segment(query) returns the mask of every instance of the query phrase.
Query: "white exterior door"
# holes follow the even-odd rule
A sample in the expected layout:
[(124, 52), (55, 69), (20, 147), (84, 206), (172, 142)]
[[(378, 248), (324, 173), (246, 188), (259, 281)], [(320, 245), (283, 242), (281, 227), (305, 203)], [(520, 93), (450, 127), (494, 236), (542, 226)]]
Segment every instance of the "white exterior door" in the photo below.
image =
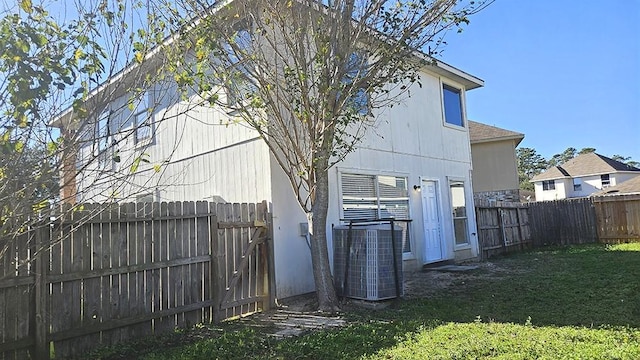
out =
[(425, 243), (425, 248), (424, 258), (426, 263), (435, 262), (444, 260), (440, 219), (438, 199), (437, 185), (435, 181), (427, 180), (422, 180), (421, 188), (423, 215), (423, 223)]

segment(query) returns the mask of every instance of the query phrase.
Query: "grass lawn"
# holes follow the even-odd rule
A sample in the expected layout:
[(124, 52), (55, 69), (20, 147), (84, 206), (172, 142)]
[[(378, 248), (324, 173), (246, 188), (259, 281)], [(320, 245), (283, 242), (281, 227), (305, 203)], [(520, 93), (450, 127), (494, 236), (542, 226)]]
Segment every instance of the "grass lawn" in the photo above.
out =
[(172, 348), (152, 343), (158, 350), (149, 350), (136, 345), (125, 347), (128, 353), (103, 351), (92, 356), (106, 358), (141, 358), (149, 360), (180, 359), (471, 359), (493, 358), (512, 359), (640, 359), (640, 243), (608, 246), (594, 245), (548, 249), (500, 258), (491, 262), (505, 270), (498, 276), (479, 276), (473, 281), (461, 281), (433, 298), (399, 301), (388, 309), (377, 311), (356, 310), (345, 314), (351, 324), (341, 329), (314, 332), (303, 336), (277, 341), (253, 329), (239, 328), (232, 323), (224, 326), (219, 336)]

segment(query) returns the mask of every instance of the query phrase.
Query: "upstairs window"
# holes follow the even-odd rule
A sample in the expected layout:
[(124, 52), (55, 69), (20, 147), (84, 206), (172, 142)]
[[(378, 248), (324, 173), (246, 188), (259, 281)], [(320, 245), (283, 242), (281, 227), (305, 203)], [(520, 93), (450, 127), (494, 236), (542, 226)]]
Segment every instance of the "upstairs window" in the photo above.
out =
[(94, 155), (100, 168), (105, 168), (107, 164), (110, 159), (110, 143), (111, 137), (109, 116), (109, 111), (106, 111), (101, 114), (96, 123), (95, 134)]
[(605, 174), (601, 175), (601, 182), (602, 188), (605, 188), (610, 186), (611, 184), (610, 179), (610, 175), (608, 174)]
[[(345, 88), (349, 88), (354, 86), (354, 84), (361, 85), (362, 79), (366, 76), (368, 69), (368, 61), (364, 53), (355, 52), (350, 55), (346, 70), (347, 70), (342, 82)], [(346, 110), (350, 113), (357, 114), (363, 116), (368, 115), (370, 111), (369, 100), (369, 96), (366, 89), (361, 86), (357, 86), (359, 87), (351, 89), (351, 96), (346, 101)]]
[(544, 191), (555, 190), (555, 181), (553, 180), (542, 181), (543, 189)]
[(247, 28), (241, 27), (234, 35), (233, 41), (224, 45), (230, 65), (229, 71), (225, 80), (226, 104), (232, 109), (241, 107), (251, 100), (257, 89), (253, 75), (255, 72), (250, 54), (252, 47), (252, 39), (251, 34)]
[(140, 98), (135, 110), (133, 118), (135, 131), (134, 136), (135, 144), (148, 143), (153, 137), (151, 105), (152, 100), (148, 92), (145, 92), (140, 95)]
[(443, 96), (444, 112), (445, 122), (449, 124), (464, 127), (462, 107), (461, 90), (451, 86), (443, 84), (443, 91), (442, 89)]
[(573, 181), (573, 187), (574, 191), (581, 191), (582, 189), (582, 182), (581, 178), (574, 178)]

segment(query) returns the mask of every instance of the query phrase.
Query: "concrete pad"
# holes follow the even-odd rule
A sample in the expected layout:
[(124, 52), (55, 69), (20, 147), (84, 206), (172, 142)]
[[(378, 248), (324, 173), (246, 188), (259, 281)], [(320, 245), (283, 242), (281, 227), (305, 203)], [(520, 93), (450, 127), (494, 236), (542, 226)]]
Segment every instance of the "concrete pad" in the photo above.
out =
[(424, 269), (424, 271), (436, 271), (457, 272), (463, 272), (470, 271), (478, 269), (478, 266), (466, 265), (444, 265), (442, 266), (432, 267)]

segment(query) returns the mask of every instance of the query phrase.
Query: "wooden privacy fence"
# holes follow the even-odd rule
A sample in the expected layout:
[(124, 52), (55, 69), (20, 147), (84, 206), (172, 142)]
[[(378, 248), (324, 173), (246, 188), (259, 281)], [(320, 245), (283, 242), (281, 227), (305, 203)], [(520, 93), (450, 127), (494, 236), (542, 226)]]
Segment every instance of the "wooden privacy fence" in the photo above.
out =
[(520, 204), (516, 203), (506, 203), (490, 206), (482, 203), (476, 207), (476, 214), (480, 249), (483, 258), (531, 246), (538, 247), (549, 245), (564, 245), (594, 243), (640, 242), (640, 194), (633, 195), (613, 195)]
[(598, 241), (596, 226), (596, 216), (592, 201), (592, 198), (578, 198), (561, 200), (529, 203), (529, 215), (533, 245), (535, 247), (547, 245), (564, 245), (590, 243), (594, 243)]
[(632, 242), (640, 242), (640, 193), (633, 195), (621, 195), (594, 197), (593, 202), (597, 219), (597, 235), (600, 242), (607, 243)]
[(476, 207), (476, 214), (480, 252), (481, 259), (485, 259), (500, 254), (524, 249), (531, 247), (531, 237), (529, 225), (528, 209), (526, 204), (514, 203), (502, 203), (498, 205), (492, 206), (484, 204)]
[(201, 322), (216, 321), (266, 309), (273, 303), (273, 253), (269, 225), (270, 219), (266, 203), (252, 204), (219, 204), (204, 202), (176, 202), (111, 205), (85, 205), (49, 225), (25, 232), (16, 238), (0, 240), (0, 248), (7, 249), (0, 258), (0, 359), (47, 359), (53, 352), (56, 358), (75, 356), (99, 345), (110, 345), (136, 337), (167, 331)]

